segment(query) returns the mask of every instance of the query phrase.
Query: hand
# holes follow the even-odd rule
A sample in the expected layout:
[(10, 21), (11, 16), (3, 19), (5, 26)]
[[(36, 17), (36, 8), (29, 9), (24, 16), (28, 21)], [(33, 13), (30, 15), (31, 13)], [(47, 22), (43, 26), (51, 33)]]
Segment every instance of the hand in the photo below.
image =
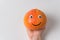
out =
[(28, 33), (29, 40), (41, 40), (41, 37), (43, 30), (33, 30), (35, 31), (27, 29), (27, 33)]

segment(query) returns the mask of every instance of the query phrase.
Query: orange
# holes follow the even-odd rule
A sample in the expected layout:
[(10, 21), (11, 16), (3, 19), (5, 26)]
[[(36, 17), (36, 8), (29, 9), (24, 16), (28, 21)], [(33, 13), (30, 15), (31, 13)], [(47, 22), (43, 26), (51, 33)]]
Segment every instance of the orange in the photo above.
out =
[(37, 9), (33, 9), (29, 11), (25, 14), (24, 19), (24, 23), (26, 27), (27, 28), (31, 30), (37, 30), (41, 29), (41, 30), (45, 29), (46, 22), (47, 20), (46, 16), (41, 10)]

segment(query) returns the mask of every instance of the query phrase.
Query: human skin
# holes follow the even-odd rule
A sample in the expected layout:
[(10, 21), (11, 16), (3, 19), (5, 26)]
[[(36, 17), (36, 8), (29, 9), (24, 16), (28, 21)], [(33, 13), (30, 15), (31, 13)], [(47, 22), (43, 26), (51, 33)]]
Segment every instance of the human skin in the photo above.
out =
[(27, 33), (28, 33), (29, 40), (42, 40), (42, 38), (41, 38), (43, 30), (31, 30), (27, 29)]

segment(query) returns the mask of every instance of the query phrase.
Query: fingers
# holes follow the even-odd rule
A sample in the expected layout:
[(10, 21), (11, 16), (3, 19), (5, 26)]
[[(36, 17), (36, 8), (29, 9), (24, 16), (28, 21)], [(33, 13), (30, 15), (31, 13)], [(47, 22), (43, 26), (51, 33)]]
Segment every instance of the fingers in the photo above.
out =
[(27, 29), (27, 33), (30, 40), (32, 40), (33, 36), (33, 32), (34, 31)]
[(41, 34), (42, 30), (35, 30), (33, 33), (33, 40), (37, 40), (41, 39)]
[(31, 30), (27, 29), (27, 32), (29, 36), (36, 35), (40, 34), (41, 35), (44, 30)]
[(31, 30), (27, 29), (27, 33), (30, 40), (35, 39), (33, 40), (38, 39), (40, 38), (41, 40), (40, 36), (41, 38), (42, 33), (44, 30), (39, 29), (41, 30)]

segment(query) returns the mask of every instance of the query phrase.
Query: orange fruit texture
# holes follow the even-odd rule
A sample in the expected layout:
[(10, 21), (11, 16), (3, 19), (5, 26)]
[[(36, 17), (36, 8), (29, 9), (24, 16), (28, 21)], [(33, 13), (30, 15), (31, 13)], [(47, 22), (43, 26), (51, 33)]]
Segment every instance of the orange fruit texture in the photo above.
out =
[(38, 29), (43, 30), (45, 29), (46, 22), (47, 20), (46, 16), (41, 10), (37, 9), (33, 9), (29, 11), (25, 14), (24, 19), (24, 23), (26, 27), (27, 28), (31, 30), (40, 30)]

